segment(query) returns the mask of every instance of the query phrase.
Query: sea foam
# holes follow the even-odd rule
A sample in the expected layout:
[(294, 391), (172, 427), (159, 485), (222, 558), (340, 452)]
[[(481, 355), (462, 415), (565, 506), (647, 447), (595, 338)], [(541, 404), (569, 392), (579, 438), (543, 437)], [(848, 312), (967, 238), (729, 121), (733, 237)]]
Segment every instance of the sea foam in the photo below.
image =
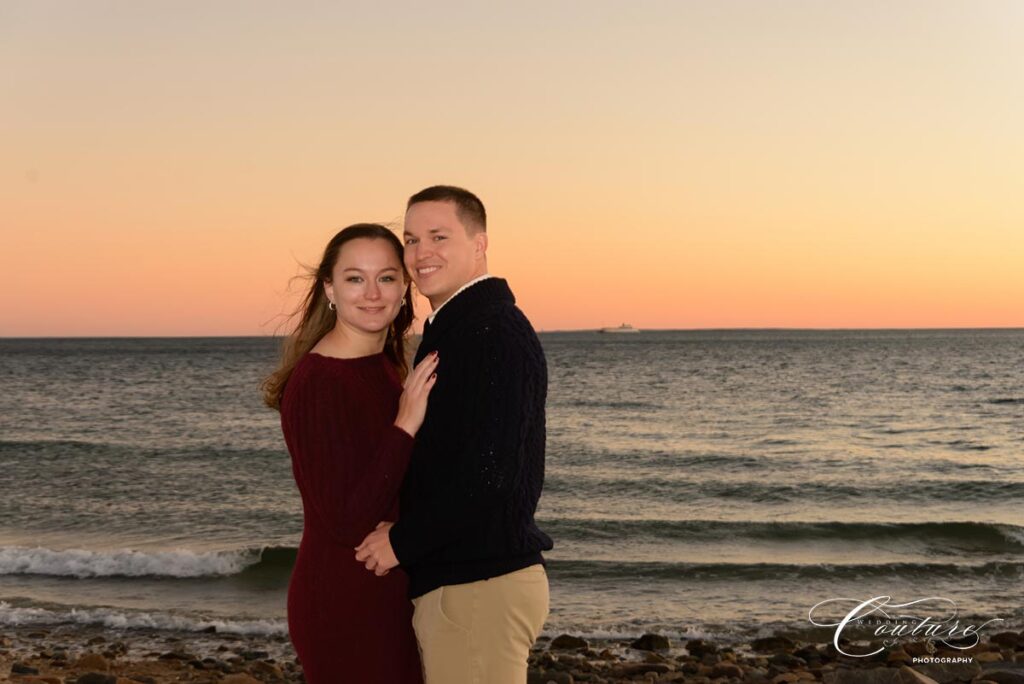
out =
[(233, 575), (260, 561), (262, 549), (223, 550), (207, 552), (200, 552), (184, 549), (165, 551), (140, 551), (131, 549), (95, 550), (72, 549), (56, 550), (40, 547), (7, 546), (0, 548), (0, 575), (15, 575), (30, 574), (84, 578), (91, 577), (118, 577), (165, 576), (179, 578)]

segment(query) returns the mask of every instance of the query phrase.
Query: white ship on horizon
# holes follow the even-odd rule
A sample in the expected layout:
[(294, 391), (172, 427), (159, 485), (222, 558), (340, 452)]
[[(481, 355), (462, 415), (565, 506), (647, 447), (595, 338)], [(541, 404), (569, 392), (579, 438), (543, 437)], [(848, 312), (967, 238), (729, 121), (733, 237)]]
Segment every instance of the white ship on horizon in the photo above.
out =
[(624, 323), (617, 327), (608, 327), (600, 329), (598, 332), (603, 333), (638, 333), (641, 331), (628, 324)]

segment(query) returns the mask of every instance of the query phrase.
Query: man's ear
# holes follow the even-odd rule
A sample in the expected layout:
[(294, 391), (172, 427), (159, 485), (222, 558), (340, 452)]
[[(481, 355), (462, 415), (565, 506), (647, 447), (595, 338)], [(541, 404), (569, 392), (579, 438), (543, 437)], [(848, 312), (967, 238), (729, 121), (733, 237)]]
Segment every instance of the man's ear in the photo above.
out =
[(478, 258), (482, 258), (486, 256), (486, 252), (488, 245), (488, 240), (487, 233), (481, 230), (476, 233), (473, 238), (475, 243), (475, 256)]

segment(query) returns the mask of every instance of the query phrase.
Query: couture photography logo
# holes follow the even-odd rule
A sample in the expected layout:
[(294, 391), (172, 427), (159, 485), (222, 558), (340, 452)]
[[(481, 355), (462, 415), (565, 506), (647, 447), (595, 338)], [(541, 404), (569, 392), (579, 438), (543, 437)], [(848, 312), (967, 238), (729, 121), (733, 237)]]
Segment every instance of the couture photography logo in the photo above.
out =
[[(939, 657), (934, 655), (939, 645), (959, 651), (966, 651), (980, 644), (980, 633), (990, 623), (1003, 621), (997, 618), (978, 623), (961, 619), (959, 608), (953, 600), (942, 597), (928, 597), (904, 603), (894, 603), (891, 596), (878, 596), (865, 600), (845, 598), (834, 598), (819, 602), (808, 611), (808, 619), (814, 626), (835, 628), (832, 643), (841, 655), (860, 658), (875, 656), (887, 649), (910, 643), (921, 643), (923, 647), (907, 651), (926, 652), (914, 657), (914, 662), (971, 662), (973, 658), (967, 655), (956, 657)], [(850, 652), (855, 644), (862, 652)]]

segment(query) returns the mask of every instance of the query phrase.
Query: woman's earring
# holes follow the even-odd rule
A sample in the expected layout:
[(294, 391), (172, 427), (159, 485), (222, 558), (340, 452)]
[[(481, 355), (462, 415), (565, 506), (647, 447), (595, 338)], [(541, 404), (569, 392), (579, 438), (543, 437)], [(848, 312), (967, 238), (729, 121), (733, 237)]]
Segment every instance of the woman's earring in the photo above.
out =
[(336, 310), (336, 306), (334, 302), (329, 300), (329, 304), (328, 306), (331, 311), (335, 311)]

